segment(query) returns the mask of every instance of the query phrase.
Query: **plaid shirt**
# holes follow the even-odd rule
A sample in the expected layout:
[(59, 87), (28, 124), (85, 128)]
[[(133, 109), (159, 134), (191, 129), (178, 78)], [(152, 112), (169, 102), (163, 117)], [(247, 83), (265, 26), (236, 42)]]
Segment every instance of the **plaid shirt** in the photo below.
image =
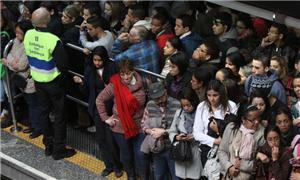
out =
[(145, 41), (135, 44), (131, 45), (126, 51), (122, 52), (121, 47), (122, 47), (122, 43), (121, 41), (117, 39), (114, 43), (112, 48), (113, 58), (116, 62), (126, 59), (128, 59), (134, 62), (135, 67), (144, 69), (155, 73), (159, 73), (160, 72), (159, 65), (159, 60), (160, 62), (159, 55), (159, 50), (155, 42), (156, 41), (149, 40)]

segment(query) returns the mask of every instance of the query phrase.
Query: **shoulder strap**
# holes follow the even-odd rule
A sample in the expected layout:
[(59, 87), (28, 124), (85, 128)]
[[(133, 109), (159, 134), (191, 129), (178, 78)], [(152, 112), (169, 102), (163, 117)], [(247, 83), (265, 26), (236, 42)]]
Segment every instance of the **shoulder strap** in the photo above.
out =
[(177, 116), (175, 124), (176, 128), (179, 132), (180, 133), (179, 129), (178, 128), (178, 123), (183, 110), (181, 107), (179, 115)]

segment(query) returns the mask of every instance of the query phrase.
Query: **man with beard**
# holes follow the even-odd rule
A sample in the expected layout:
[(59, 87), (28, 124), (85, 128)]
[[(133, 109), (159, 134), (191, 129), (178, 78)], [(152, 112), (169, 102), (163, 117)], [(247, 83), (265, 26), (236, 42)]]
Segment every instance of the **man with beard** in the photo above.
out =
[(168, 131), (167, 131), (170, 127), (172, 123), (176, 110), (180, 108), (181, 106), (180, 102), (176, 99), (168, 96), (167, 91), (164, 86), (161, 82), (157, 82), (149, 85), (149, 98), (152, 99), (148, 102), (144, 111), (144, 115), (142, 120), (142, 124), (144, 132), (149, 135), (158, 140), (162, 138), (164, 142), (165, 148), (160, 152), (151, 154), (153, 155), (154, 173), (156, 179), (163, 179), (167, 176), (168, 172), (172, 175), (172, 179), (176, 179), (175, 172), (175, 166), (174, 161), (169, 158), (169, 148), (171, 143), (168, 137)]

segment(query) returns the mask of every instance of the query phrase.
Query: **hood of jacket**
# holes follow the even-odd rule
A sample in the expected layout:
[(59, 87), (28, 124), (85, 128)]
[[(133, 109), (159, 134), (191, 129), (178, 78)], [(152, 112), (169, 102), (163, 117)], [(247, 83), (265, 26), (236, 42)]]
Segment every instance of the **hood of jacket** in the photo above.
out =
[(219, 37), (219, 39), (222, 43), (223, 42), (228, 39), (237, 39), (238, 35), (237, 31), (232, 27), (230, 30), (223, 35)]

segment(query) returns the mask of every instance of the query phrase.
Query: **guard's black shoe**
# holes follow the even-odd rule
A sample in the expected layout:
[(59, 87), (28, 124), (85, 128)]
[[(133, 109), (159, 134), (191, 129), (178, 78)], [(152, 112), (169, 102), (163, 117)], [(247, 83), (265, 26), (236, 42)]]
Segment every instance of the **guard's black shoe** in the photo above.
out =
[(76, 154), (76, 151), (74, 149), (70, 149), (64, 148), (65, 149), (55, 152), (53, 152), (52, 157), (54, 160), (60, 160), (62, 159), (71, 157)]
[(29, 136), (30, 139), (33, 139), (38, 137), (43, 134), (40, 132), (34, 132), (36, 131), (32, 132)]
[(114, 170), (110, 169), (105, 168), (101, 173), (101, 176), (104, 177), (105, 177), (112, 173), (113, 171)]
[(27, 128), (22, 131), (22, 132), (26, 134), (34, 132), (33, 131), (33, 129), (31, 128)]

